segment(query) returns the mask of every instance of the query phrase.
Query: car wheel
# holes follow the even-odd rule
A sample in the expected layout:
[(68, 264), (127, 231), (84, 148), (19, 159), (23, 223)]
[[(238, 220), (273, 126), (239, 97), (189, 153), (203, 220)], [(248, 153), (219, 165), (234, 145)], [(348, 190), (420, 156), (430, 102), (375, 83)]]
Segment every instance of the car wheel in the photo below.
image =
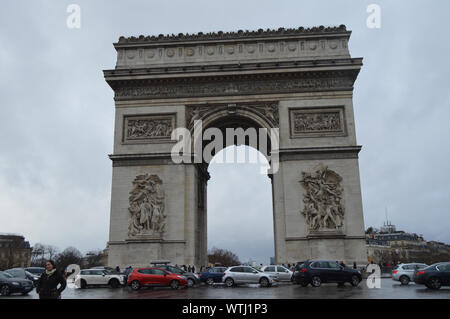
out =
[(315, 287), (320, 287), (321, 285), (321, 280), (319, 276), (313, 276), (311, 282), (312, 286)]
[(308, 283), (306, 282), (302, 282), (299, 284), (303, 287), (307, 287), (308, 285)]
[(81, 280), (80, 283), (80, 288), (82, 289), (86, 289), (87, 285), (86, 281), (85, 280)]
[(439, 290), (441, 287), (441, 281), (440, 279), (436, 277), (433, 277), (428, 280), (428, 284), (429, 288), (436, 290)]
[(141, 287), (141, 285), (139, 281), (135, 280), (131, 282), (131, 288), (136, 291), (140, 289)]
[(210, 285), (210, 286), (214, 284), (214, 280), (212, 278), (208, 278), (206, 281), (206, 284)]
[(178, 280), (174, 280), (170, 283), (170, 287), (175, 290), (178, 289), (180, 284)]
[(3, 296), (9, 296), (10, 294), (10, 289), (8, 285), (3, 285), (5, 286), (1, 286), (0, 289), (0, 294)]
[(358, 276), (354, 275), (351, 278), (351, 284), (353, 287), (357, 287), (358, 286), (360, 282), (360, 278)]
[(188, 287), (193, 287), (195, 284), (194, 280), (190, 278), (187, 280), (187, 283)]
[(227, 278), (225, 281), (225, 285), (228, 287), (233, 287), (234, 285), (234, 280), (231, 278)]
[(114, 279), (110, 280), (109, 284), (113, 289), (118, 288), (120, 284), (118, 280), (117, 279)]
[(260, 279), (260, 285), (263, 287), (269, 287), (269, 280), (266, 278), (264, 277)]
[(408, 276), (401, 276), (400, 279), (399, 278), (401, 284), (404, 285), (408, 285), (410, 281), (410, 280)]

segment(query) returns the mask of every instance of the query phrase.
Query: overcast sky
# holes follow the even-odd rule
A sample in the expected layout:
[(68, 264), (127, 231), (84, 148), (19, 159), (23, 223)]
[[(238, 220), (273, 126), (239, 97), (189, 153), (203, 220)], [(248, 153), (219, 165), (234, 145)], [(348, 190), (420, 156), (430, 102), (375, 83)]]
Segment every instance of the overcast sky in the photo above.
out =
[[(379, 226), (384, 222), (386, 206), (391, 221), (399, 228), (424, 235), (426, 239), (450, 242), (450, 175), (448, 165), (450, 138), (450, 83), (449, 1), (303, 1), (212, 1), (86, 1), (76, 0), (20, 1), (2, 1), (0, 16), (0, 232), (23, 233), (32, 244), (39, 242), (61, 247), (75, 246), (84, 252), (96, 248), (104, 248), (108, 239), (110, 198), (112, 167), (107, 155), (112, 153), (114, 116), (113, 92), (103, 79), (102, 69), (114, 69), (116, 56), (112, 43), (122, 36), (152, 35), (271, 28), (345, 24), (353, 32), (349, 46), (352, 57), (364, 57), (364, 65), (355, 85), (354, 104), (358, 144), (364, 145), (359, 157), (365, 221), (366, 226)], [(234, 250), (243, 261), (249, 258), (266, 263), (273, 254), (273, 227), (270, 180), (259, 173), (259, 168), (248, 164), (227, 166), (214, 164), (210, 166), (211, 176), (208, 191), (209, 247), (215, 246)], [(366, 24), (367, 6), (373, 2), (381, 6), (381, 29), (369, 29)], [(66, 7), (73, 2), (81, 6), (81, 29), (68, 29)]]

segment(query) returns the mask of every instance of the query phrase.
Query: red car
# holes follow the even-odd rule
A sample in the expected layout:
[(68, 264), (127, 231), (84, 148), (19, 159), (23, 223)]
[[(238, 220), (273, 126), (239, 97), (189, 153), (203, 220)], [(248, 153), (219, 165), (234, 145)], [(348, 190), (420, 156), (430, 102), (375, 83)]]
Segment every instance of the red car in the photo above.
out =
[(133, 290), (138, 290), (142, 287), (160, 287), (169, 286), (173, 289), (178, 289), (180, 286), (185, 287), (187, 286), (187, 279), (185, 276), (174, 274), (162, 269), (154, 267), (149, 268), (140, 268), (136, 269), (129, 275), (127, 283)]

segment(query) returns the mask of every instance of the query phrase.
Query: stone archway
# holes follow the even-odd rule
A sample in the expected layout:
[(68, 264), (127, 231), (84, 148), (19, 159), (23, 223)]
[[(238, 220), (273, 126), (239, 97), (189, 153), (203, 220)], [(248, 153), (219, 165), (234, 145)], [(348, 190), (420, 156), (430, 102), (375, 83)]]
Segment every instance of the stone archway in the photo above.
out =
[(170, 134), (178, 127), (193, 131), (196, 120), (202, 120), (204, 128), (215, 127), (223, 130), (231, 127), (279, 129), (278, 149), (271, 145), (270, 154), (278, 156), (278, 167), (272, 176), (276, 263), (289, 263), (312, 258), (323, 258), (361, 264), (367, 261), (358, 164), (358, 154), (361, 148), (356, 142), (352, 100), (353, 86), (362, 65), (362, 58), (351, 58), (347, 45), (351, 33), (343, 26), (331, 28), (289, 29), (170, 36), (121, 38), (115, 45), (118, 55), (116, 69), (104, 71), (105, 78), (115, 93), (115, 126), (114, 153), (110, 156), (113, 166), (109, 252), (109, 266), (143, 266), (154, 260), (167, 259), (176, 264), (206, 265), (206, 184), (209, 177), (206, 166), (202, 162), (176, 163), (172, 160), (173, 141)]

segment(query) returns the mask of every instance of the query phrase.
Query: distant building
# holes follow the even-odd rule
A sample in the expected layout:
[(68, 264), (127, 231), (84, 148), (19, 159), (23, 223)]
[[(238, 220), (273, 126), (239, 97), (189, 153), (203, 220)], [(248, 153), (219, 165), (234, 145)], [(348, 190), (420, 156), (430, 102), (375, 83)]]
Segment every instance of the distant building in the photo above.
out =
[(414, 262), (423, 262), (429, 264), (437, 262), (450, 260), (450, 246), (443, 243), (432, 241), (428, 242), (424, 240), (423, 236), (412, 233), (408, 233), (404, 231), (396, 230), (396, 226), (387, 221), (380, 230), (366, 234), (366, 245), (368, 256), (368, 261), (380, 264), (390, 264)]
[(29, 267), (31, 262), (31, 252), (32, 250), (28, 241), (25, 241), (24, 236), (16, 234), (12, 234), (0, 233), (0, 270), (3, 269), (3, 270), (18, 267)]

